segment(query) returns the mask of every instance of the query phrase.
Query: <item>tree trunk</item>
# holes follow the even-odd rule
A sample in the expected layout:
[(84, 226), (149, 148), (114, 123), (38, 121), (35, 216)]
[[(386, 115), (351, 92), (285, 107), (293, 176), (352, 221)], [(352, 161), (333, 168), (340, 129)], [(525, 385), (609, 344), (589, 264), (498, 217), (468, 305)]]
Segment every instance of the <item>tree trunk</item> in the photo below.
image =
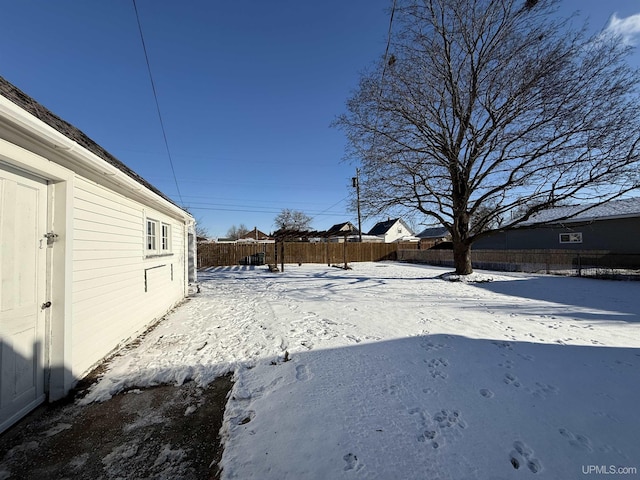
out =
[(455, 273), (461, 275), (465, 275), (473, 273), (471, 258), (471, 246), (465, 242), (461, 241), (453, 241), (453, 253), (454, 259)]
[(471, 260), (471, 242), (468, 241), (469, 237), (469, 231), (470, 217), (467, 210), (467, 200), (465, 193), (467, 186), (465, 182), (460, 179), (462, 175), (458, 174), (453, 177), (458, 180), (454, 183), (456, 190), (454, 193), (454, 219), (452, 235), (453, 250), (455, 273), (461, 275), (467, 275), (473, 272)]

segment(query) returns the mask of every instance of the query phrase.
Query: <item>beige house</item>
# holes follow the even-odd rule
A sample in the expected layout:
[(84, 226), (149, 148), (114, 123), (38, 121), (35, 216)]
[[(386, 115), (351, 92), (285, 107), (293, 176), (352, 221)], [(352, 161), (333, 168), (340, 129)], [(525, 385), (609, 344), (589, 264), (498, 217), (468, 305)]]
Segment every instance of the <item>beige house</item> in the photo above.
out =
[(138, 334), (187, 296), (189, 280), (195, 281), (195, 234), (193, 217), (74, 127), (55, 115), (0, 77), (0, 431), (4, 430), (44, 400), (59, 400), (96, 364), (119, 345)]

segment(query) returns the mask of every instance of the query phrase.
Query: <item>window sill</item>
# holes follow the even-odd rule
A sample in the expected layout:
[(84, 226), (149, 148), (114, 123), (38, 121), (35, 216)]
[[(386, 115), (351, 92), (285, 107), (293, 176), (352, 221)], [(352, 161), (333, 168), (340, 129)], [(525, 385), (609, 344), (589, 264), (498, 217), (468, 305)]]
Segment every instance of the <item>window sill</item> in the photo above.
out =
[(164, 253), (160, 254), (149, 254), (145, 255), (144, 259), (156, 258), (169, 257), (174, 255), (174, 253)]

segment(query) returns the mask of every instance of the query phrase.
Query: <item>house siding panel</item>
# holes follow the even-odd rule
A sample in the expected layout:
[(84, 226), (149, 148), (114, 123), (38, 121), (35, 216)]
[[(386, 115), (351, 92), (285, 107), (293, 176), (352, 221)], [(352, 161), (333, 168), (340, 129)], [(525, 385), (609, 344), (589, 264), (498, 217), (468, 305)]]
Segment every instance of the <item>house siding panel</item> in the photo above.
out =
[[(596, 220), (586, 223), (567, 223), (563, 225), (555, 225), (535, 227), (524, 227), (503, 232), (496, 232), (475, 242), (473, 248), (482, 250), (491, 249), (521, 250), (536, 249), (591, 250), (609, 251), (615, 253), (640, 253), (640, 218), (621, 218), (617, 219)], [(577, 233), (582, 233), (582, 243), (559, 243), (559, 237), (560, 233)]]
[[(184, 269), (177, 266), (184, 261), (183, 224), (134, 201), (83, 178), (77, 178), (74, 191), (73, 266), (73, 323), (72, 327), (73, 361), (73, 373), (79, 377), (125, 340), (133, 337), (184, 297)], [(172, 254), (164, 256), (145, 256), (145, 221), (147, 217), (172, 225)]]

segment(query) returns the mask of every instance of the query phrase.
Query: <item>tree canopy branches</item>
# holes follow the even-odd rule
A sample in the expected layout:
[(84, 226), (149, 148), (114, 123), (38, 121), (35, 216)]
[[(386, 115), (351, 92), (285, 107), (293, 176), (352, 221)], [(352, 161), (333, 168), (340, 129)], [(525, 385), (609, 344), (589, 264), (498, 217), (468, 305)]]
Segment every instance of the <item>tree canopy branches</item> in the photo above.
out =
[(470, 273), (469, 249), (474, 240), (491, 228), (515, 226), (537, 212), (563, 202), (587, 199), (591, 202), (612, 198), (639, 187), (638, 167), (640, 156), (640, 125), (637, 114), (639, 74), (625, 63), (628, 48), (617, 38), (600, 34), (589, 38), (583, 29), (574, 29), (571, 19), (558, 19), (556, 11), (557, 0), (400, 0), (395, 13), (399, 26), (390, 44), (394, 62), (382, 63), (363, 75), (357, 90), (347, 103), (347, 112), (335, 122), (347, 134), (350, 155), (361, 163), (363, 205), (369, 212), (380, 213), (389, 209), (412, 209), (439, 220), (452, 234), (457, 273)]

